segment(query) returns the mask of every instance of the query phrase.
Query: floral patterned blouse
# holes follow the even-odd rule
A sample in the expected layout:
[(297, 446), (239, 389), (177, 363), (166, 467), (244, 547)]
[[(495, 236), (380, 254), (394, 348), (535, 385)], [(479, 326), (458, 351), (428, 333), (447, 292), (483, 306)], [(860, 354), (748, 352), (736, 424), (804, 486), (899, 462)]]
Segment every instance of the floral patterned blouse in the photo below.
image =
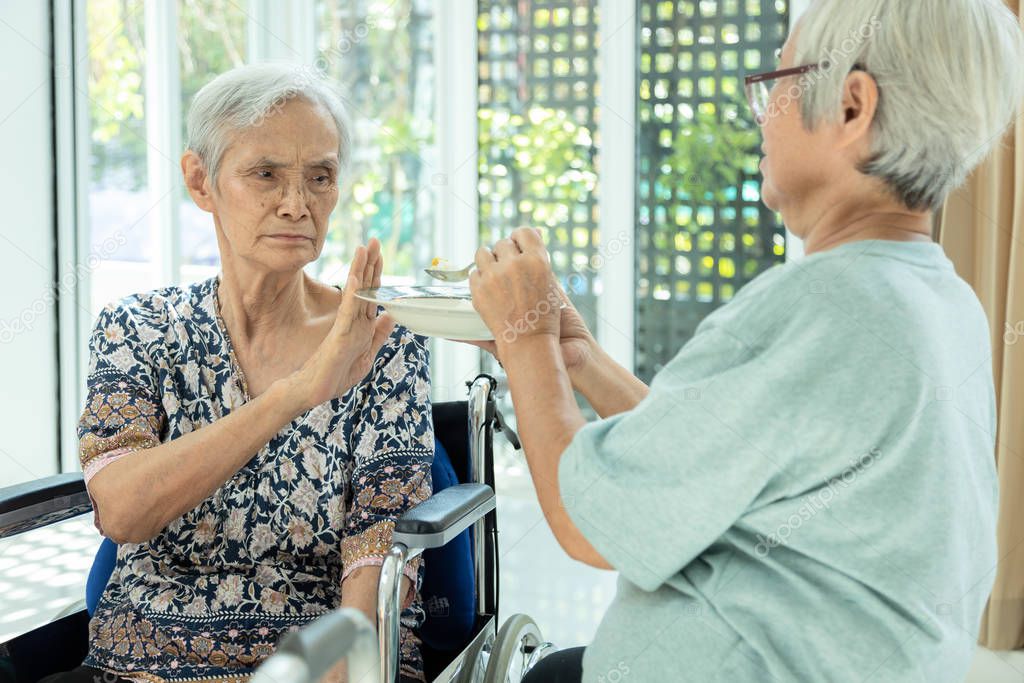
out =
[[(285, 426), (225, 484), (147, 543), (120, 545), (115, 568), (90, 624), (90, 649), (85, 664), (140, 680), (242, 681), (271, 653), (280, 637), (340, 605), (342, 580), (357, 567), (380, 564), (389, 545), (396, 517), (431, 494), (430, 468), (434, 449), (425, 340), (397, 327), (375, 360), (370, 375), (341, 398), (320, 404)], [(79, 423), (80, 455), (86, 483), (111, 462), (206, 426), (246, 403), (249, 395), (217, 305), (218, 277), (183, 288), (171, 287), (126, 298), (103, 309), (91, 338), (87, 404)], [(416, 629), (422, 622), (420, 561), (405, 569), (416, 590), (402, 614), (401, 673), (404, 680), (424, 680)]]

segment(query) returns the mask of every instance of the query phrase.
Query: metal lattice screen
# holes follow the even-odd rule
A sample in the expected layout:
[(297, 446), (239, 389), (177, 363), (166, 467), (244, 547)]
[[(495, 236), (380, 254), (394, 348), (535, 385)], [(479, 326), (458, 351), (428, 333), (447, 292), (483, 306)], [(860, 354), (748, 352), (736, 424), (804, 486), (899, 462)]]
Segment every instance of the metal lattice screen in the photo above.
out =
[(480, 243), (490, 244), (520, 226), (545, 226), (554, 269), (593, 330), (596, 326), (596, 300), (599, 290), (595, 269), (598, 240), (598, 222), (593, 138), (596, 128), (597, 51), (595, 43), (598, 21), (595, 3), (582, 0), (479, 0), (478, 7)]
[[(637, 0), (638, 49), (637, 58), (636, 299), (636, 372), (647, 381), (691, 338), (699, 322), (757, 275), (785, 258), (785, 231), (775, 214), (761, 205), (757, 147), (760, 138), (743, 98), (742, 76), (774, 66), (774, 53), (784, 42), (788, 25), (787, 0)], [(593, 330), (596, 326), (596, 303), (602, 287), (593, 264), (600, 262), (595, 164), (598, 18), (595, 3), (576, 0), (478, 0), (480, 243), (491, 243), (519, 225), (546, 226), (554, 267)]]
[(761, 272), (785, 258), (785, 232), (776, 215), (761, 204), (757, 146), (761, 140), (743, 98), (743, 75), (775, 68), (775, 51), (782, 46), (788, 31), (788, 3), (784, 0), (638, 0), (638, 111), (636, 213), (636, 374), (647, 382), (692, 337), (700, 321)]

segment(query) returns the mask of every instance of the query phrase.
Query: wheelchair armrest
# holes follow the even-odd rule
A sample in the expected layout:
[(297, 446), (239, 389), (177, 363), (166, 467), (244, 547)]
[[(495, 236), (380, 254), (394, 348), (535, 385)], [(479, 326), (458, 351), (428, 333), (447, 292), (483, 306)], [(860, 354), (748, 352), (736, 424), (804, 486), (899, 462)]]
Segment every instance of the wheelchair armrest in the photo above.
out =
[(90, 511), (92, 507), (81, 473), (64, 473), (0, 489), (0, 539), (52, 524)]
[(401, 543), (410, 549), (424, 549), (440, 547), (448, 543), (476, 521), (495, 508), (495, 495), (493, 490), (485, 484), (467, 483), (446, 488), (408, 511), (396, 522), (393, 537), (394, 543)]

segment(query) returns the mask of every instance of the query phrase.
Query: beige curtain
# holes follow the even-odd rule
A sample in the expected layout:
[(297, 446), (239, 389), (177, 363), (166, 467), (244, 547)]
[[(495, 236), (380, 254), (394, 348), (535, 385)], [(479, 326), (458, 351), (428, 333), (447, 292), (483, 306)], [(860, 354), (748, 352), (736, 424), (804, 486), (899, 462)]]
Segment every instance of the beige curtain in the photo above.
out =
[[(1000, 560), (991, 597), (982, 622), (980, 644), (999, 650), (1024, 648), (1024, 115), (1018, 117), (1011, 133), (965, 185), (948, 200), (941, 220), (940, 241), (962, 277), (972, 284), (987, 313), (991, 328), (996, 393), (1000, 415), (996, 443), (996, 456), (1000, 487), (998, 538)], [(1021, 17), (1021, 0), (1007, 0), (1012, 9)]]

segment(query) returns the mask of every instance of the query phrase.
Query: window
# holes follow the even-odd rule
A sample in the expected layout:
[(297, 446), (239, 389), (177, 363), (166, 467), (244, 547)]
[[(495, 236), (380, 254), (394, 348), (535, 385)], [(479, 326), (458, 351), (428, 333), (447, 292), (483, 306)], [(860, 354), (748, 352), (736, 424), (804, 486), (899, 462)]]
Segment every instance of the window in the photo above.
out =
[(601, 288), (595, 266), (599, 239), (598, 226), (596, 146), (595, 142), (598, 80), (596, 37), (599, 21), (594, 3), (575, 0), (551, 0), (522, 3), (482, 0), (478, 3), (479, 87), (479, 145), (480, 239), (483, 244), (493, 243), (518, 226), (544, 227), (554, 269), (592, 328), (596, 328), (596, 300)]
[[(249, 51), (248, 30), (250, 19), (239, 4), (225, 0), (189, 0), (179, 3), (177, 45), (180, 79), (180, 120), (177, 124), (181, 142), (185, 140), (185, 114), (194, 95), (214, 76), (246, 63)], [(219, 270), (219, 254), (211, 217), (196, 206), (180, 181), (179, 173), (173, 177), (177, 202), (181, 264), (177, 280), (181, 282), (192, 282), (212, 277)]]
[[(307, 269), (316, 277), (333, 284), (343, 280), (355, 244), (377, 236), (384, 246), (387, 283), (412, 283), (437, 251), (435, 234), (444, 173), (438, 162), (435, 110), (439, 89), (451, 90), (436, 73), (438, 10), (455, 8), (442, 0), (311, 0), (286, 4), (271, 0), (78, 0), (61, 6), (76, 37), (64, 47), (75, 78), (60, 94), (58, 110), (59, 140), (65, 155), (59, 173), (75, 182), (65, 199), (79, 205), (61, 215), (61, 246), (78, 265), (68, 270), (76, 285), (61, 325), (72, 332), (61, 343), (64, 415), (79, 414), (89, 331), (101, 307), (128, 294), (212, 277), (220, 270), (219, 251), (212, 216), (195, 206), (182, 181), (179, 163), (185, 140), (185, 115), (195, 93), (218, 74), (247, 63), (269, 60), (303, 64), (318, 70), (338, 85), (347, 106), (355, 146), (321, 258)], [(479, 367), (475, 349), (438, 349), (434, 345), (435, 390), (439, 399), (464, 395), (462, 380)], [(74, 425), (62, 425), (62, 463), (73, 469), (76, 459)]]
[[(147, 8), (142, 1), (90, 0), (85, 4), (88, 51), (87, 89), (90, 171), (86, 193), (88, 197), (87, 224), (92, 252), (101, 258), (89, 277), (90, 311), (94, 314), (108, 302), (126, 294), (178, 282), (189, 282), (212, 276), (218, 269), (217, 243), (210, 216), (195, 206), (181, 183), (178, 162), (185, 133), (184, 115), (192, 96), (213, 76), (247, 61), (247, 14), (235, 3), (186, 1)], [(178, 31), (166, 32), (164, 22), (177, 20)]]
[(636, 214), (636, 374), (647, 382), (691, 338), (701, 320), (715, 308), (729, 301), (743, 285), (785, 257), (786, 235), (779, 218), (761, 203), (758, 165), (760, 136), (744, 99), (742, 83), (746, 74), (774, 68), (774, 54), (788, 34), (788, 9), (785, 0), (639, 0)]
[[(249, 61), (267, 58), (289, 59), (313, 65), (341, 87), (347, 98), (354, 140), (353, 162), (320, 260), (311, 267), (313, 274), (328, 281), (341, 280), (355, 244), (374, 236), (382, 241), (389, 272), (404, 274), (390, 279), (409, 283), (430, 259), (434, 203), (432, 184), (434, 79), (433, 68), (433, 2), (421, 0), (358, 3), (330, 0), (295, 5), (301, 16), (275, 17), (286, 9), (254, 0), (247, 5), (223, 0), (179, 0), (147, 8), (142, 0), (87, 0), (86, 21), (89, 47), (88, 88), (91, 171), (87, 189), (89, 241), (102, 260), (90, 278), (90, 309), (94, 315), (104, 304), (128, 293), (211, 277), (219, 268), (218, 246), (211, 216), (195, 206), (181, 182), (178, 162), (185, 137), (184, 115), (194, 94), (215, 76)], [(309, 20), (315, 45), (300, 44), (309, 36), (294, 28)], [(166, 32), (167, 20), (177, 23), (177, 32)]]
[(88, 240), (90, 252), (100, 257), (89, 277), (91, 313), (95, 314), (106, 302), (133, 291), (140, 291), (158, 286), (154, 265), (157, 245), (147, 219), (152, 204), (148, 186), (148, 156), (145, 97), (145, 18), (142, 3), (122, 3), (115, 0), (96, 0), (87, 4), (88, 102), (90, 169), (87, 185)]
[(434, 256), (432, 248), (435, 203), (433, 179), (437, 167), (433, 126), (435, 90), (433, 2), (420, 0), (356, 3), (343, 0), (318, 0), (316, 4), (317, 67), (345, 91), (353, 130), (353, 155), (346, 188), (331, 220), (328, 240), (317, 267), (317, 276), (327, 281), (337, 281), (349, 262), (354, 246), (373, 236), (381, 240), (387, 271), (403, 275), (390, 277), (391, 281), (411, 284)]
[[(634, 250), (633, 364), (638, 375), (648, 382), (691, 336), (702, 319), (768, 267), (786, 258), (786, 234), (778, 216), (761, 205), (757, 147), (761, 138), (743, 99), (742, 76), (770, 65), (787, 32), (789, 13), (785, 0), (639, 0), (634, 54), (636, 77), (632, 102), (600, 100), (599, 4), (574, 0), (536, 0), (516, 3), (482, 0), (478, 1), (479, 178), (481, 243), (489, 243), (520, 225), (545, 226), (555, 271), (595, 332), (624, 329), (626, 316), (600, 302), (608, 275), (603, 264), (624, 249)], [(598, 200), (599, 186), (614, 169), (600, 164), (599, 154), (634, 141), (604, 136), (597, 122), (603, 108), (613, 119), (635, 107), (635, 177), (634, 218), (630, 226), (602, 223)], [(616, 205), (624, 200), (610, 188), (600, 195)], [(615, 21), (603, 49), (614, 49)]]

